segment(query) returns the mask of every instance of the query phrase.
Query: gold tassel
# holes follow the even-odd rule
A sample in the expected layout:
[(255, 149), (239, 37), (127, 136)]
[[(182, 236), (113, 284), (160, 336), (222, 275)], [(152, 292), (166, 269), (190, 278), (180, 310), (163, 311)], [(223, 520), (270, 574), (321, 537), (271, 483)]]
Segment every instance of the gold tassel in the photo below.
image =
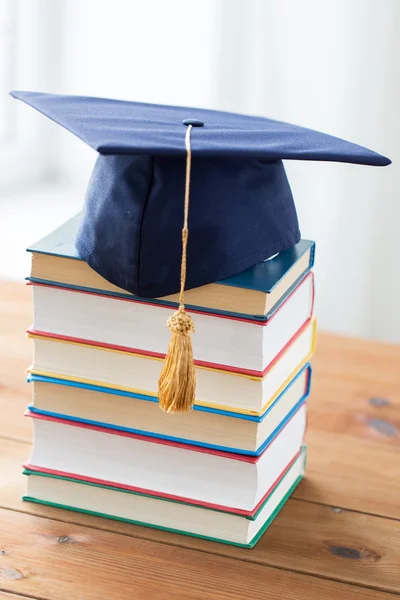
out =
[(180, 287), (180, 302), (179, 309), (168, 319), (167, 324), (172, 333), (165, 361), (158, 384), (158, 393), (159, 405), (163, 411), (169, 413), (189, 411), (193, 406), (195, 399), (196, 377), (195, 366), (193, 360), (192, 344), (190, 334), (194, 332), (194, 324), (190, 315), (185, 311), (184, 302), (184, 293), (186, 278), (187, 243), (189, 234), (188, 225), (189, 197), (191, 164), (191, 155), (190, 136), (192, 125), (188, 125), (185, 141), (186, 149), (186, 174), (184, 208), (184, 222), (182, 232), (182, 253)]
[(172, 333), (164, 366), (159, 381), (159, 403), (162, 410), (169, 413), (178, 412), (185, 412), (191, 409), (195, 400), (196, 374), (193, 359), (192, 346), (190, 334), (194, 332), (194, 324), (192, 318), (185, 312), (183, 306), (167, 320), (168, 326)]

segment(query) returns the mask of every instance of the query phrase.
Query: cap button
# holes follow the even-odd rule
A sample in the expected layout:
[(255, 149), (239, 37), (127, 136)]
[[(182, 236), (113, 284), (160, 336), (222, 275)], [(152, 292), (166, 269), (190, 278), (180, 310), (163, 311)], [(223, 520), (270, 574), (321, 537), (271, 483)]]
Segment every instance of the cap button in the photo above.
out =
[(204, 126), (204, 122), (203, 122), (200, 120), (191, 118), (187, 118), (187, 119), (182, 120), (182, 124), (183, 124), (186, 126), (192, 125), (194, 127), (200, 127)]

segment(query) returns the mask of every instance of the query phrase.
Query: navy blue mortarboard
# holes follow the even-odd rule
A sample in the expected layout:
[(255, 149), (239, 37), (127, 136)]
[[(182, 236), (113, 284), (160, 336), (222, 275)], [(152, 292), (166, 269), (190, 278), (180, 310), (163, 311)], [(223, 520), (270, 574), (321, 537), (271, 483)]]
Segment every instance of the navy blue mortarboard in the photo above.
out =
[(220, 280), (240, 272), (277, 253), (295, 245), (300, 238), (296, 211), (282, 159), (324, 160), (386, 166), (391, 161), (370, 150), (322, 133), (267, 119), (206, 110), (143, 104), (123, 101), (14, 91), (13, 96), (24, 101), (73, 133), (99, 152), (86, 195), (84, 214), (76, 241), (78, 253), (92, 268), (110, 282), (141, 297), (160, 297), (180, 291), (179, 309), (167, 320), (172, 336), (159, 382), (158, 395), (161, 408), (167, 412), (187, 411), (195, 401), (196, 378), (190, 335), (194, 330), (193, 320), (184, 308), (184, 290)]
[(84, 214), (76, 242), (79, 254), (91, 267), (110, 282), (141, 297), (159, 297), (179, 292), (182, 244), (181, 237), (186, 156), (185, 137), (188, 121), (195, 125), (191, 133), (192, 158), (186, 288), (192, 288), (226, 278), (296, 244), (300, 238), (296, 211), (282, 159), (334, 161), (381, 166), (390, 164), (390, 160), (368, 149), (322, 133), (269, 119), (208, 110), (146, 104), (115, 100), (28, 92), (12, 92), (13, 96), (24, 101), (80, 138), (100, 153), (87, 190)]

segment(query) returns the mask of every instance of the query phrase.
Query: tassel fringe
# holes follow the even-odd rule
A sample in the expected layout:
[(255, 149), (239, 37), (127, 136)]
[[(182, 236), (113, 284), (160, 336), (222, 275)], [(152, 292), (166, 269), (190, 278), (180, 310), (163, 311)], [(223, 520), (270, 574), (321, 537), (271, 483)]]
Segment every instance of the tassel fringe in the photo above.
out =
[(192, 318), (185, 311), (183, 307), (179, 307), (181, 308), (168, 319), (167, 324), (172, 333), (165, 362), (160, 376), (158, 394), (160, 408), (166, 413), (184, 412), (189, 411), (193, 406), (195, 399), (196, 377), (195, 367), (193, 361), (192, 344), (190, 334), (194, 332), (194, 324)]

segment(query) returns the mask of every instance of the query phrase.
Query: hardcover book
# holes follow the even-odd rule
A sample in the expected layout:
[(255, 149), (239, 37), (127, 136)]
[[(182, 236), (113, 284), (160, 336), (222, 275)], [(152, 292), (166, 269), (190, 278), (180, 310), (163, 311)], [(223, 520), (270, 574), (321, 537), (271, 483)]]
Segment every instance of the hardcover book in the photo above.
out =
[[(132, 353), (151, 355), (163, 359), (167, 351), (170, 335), (169, 329), (165, 325), (167, 318), (172, 314), (169, 307), (97, 294), (33, 283), (34, 318), (33, 331), (45, 335), (86, 341), (90, 344), (129, 349)], [(194, 364), (230, 371), (237, 371), (260, 377), (282, 349), (287, 346), (298, 332), (312, 316), (314, 293), (314, 273), (310, 272), (292, 292), (268, 321), (262, 322), (218, 314), (190, 311), (196, 331), (192, 337)]]
[(294, 377), (281, 393), (261, 416), (245, 415), (235, 412), (196, 406), (193, 411), (186, 413), (177, 413), (173, 418), (159, 409), (155, 398), (137, 396), (131, 393), (35, 375), (31, 375), (29, 379), (33, 384), (33, 403), (29, 408), (31, 412), (102, 427), (107, 427), (127, 432), (225, 451), (257, 456), (261, 454), (306, 399), (309, 393), (311, 378), (311, 366), (306, 364)]
[(54, 472), (48, 472), (26, 468), (23, 473), (28, 476), (27, 492), (23, 499), (27, 501), (71, 510), (154, 528), (249, 548), (253, 547), (268, 527), (293, 492), (304, 475), (306, 451), (304, 446), (300, 452), (275, 481), (261, 503), (252, 512), (236, 511), (184, 502), (178, 498), (168, 498), (148, 495), (128, 488), (118, 487), (82, 478), (78, 479)]
[(26, 413), (32, 418), (34, 429), (34, 441), (30, 461), (30, 468), (45, 471), (59, 471), (74, 478), (85, 477), (103, 481), (110, 485), (118, 485), (144, 490), (151, 495), (162, 496), (177, 496), (186, 501), (251, 511), (264, 499), (272, 485), (298, 453), (302, 445), (306, 426), (306, 406), (304, 402), (259, 456), (250, 456), (184, 444), (158, 438), (153, 438), (118, 430), (65, 420), (30, 412)]
[[(62, 336), (38, 333), (31, 330), (29, 334), (34, 340), (34, 362), (29, 370), (31, 374), (58, 380), (63, 380), (89, 387), (114, 389), (123, 392), (128, 392), (136, 397), (157, 400), (157, 383), (162, 365), (162, 357), (153, 354), (139, 353), (126, 348), (72, 339)], [(280, 350), (263, 372), (221, 369), (220, 365), (204, 364), (196, 364), (196, 399), (194, 407), (205, 407), (259, 416), (263, 414), (296, 374), (309, 360), (314, 350), (316, 323), (312, 318), (305, 324), (289, 343)]]
[[(314, 263), (315, 243), (307, 240), (301, 240), (297, 245), (280, 253), (276, 256), (225, 280), (188, 290), (185, 295), (187, 308), (226, 312), (263, 320), (280, 304), (301, 279), (312, 267)], [(32, 253), (32, 266), (29, 281), (41, 283), (50, 283), (54, 285), (104, 293), (115, 296), (141, 299), (108, 282), (80, 259), (75, 246), (75, 239), (81, 216), (80, 213), (41, 240), (31, 246), (28, 251)], [(178, 306), (178, 294), (156, 299), (151, 302), (172, 306)]]

